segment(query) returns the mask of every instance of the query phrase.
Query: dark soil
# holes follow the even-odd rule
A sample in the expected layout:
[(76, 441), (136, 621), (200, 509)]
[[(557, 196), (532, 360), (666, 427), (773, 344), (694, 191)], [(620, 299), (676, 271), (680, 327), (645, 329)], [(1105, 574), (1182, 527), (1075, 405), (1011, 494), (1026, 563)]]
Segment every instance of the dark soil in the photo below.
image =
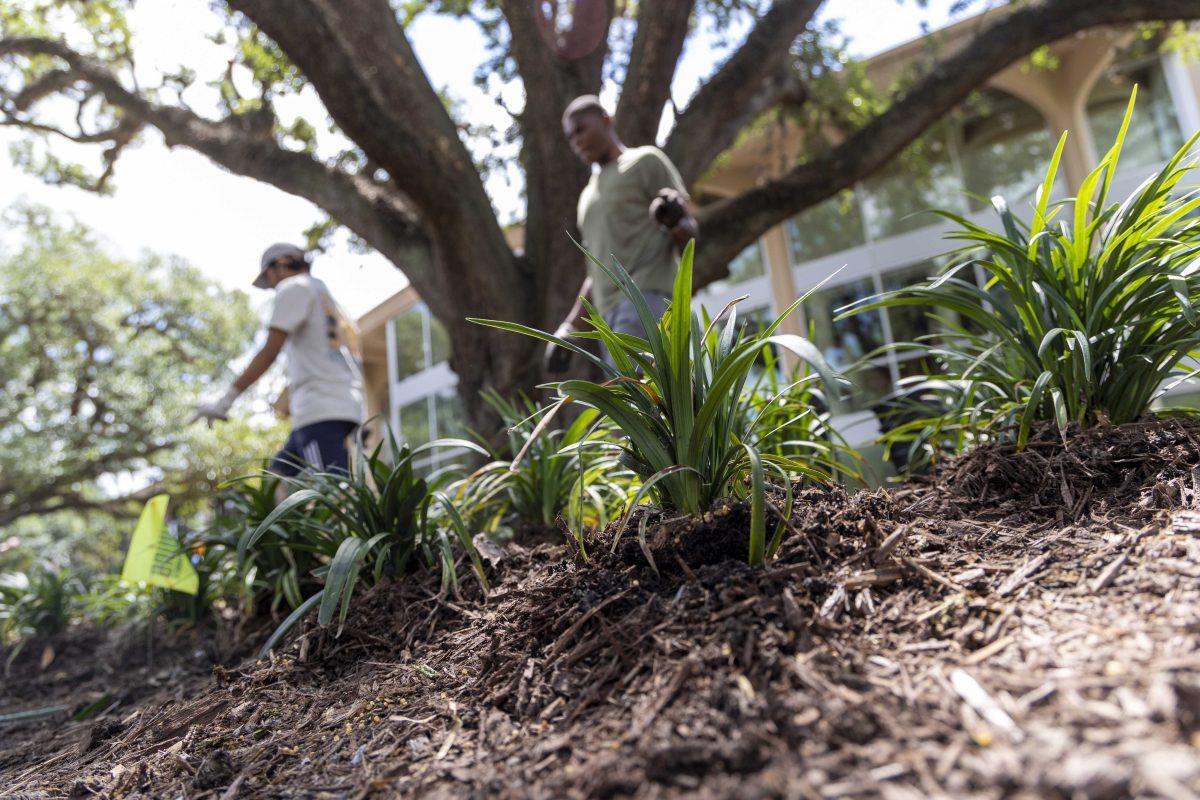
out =
[[(611, 530), (587, 544), (591, 559), (583, 563), (567, 545), (512, 550), (495, 569), (490, 597), (468, 581), (462, 598), (439, 598), (435, 578), (379, 588), (362, 597), (342, 634), (309, 628), (268, 662), (248, 662), (198, 678), (182, 674), (151, 698), (130, 701), (88, 722), (38, 721), (0, 730), (0, 786), (6, 797), (358, 798), (367, 797), (653, 798), (1195, 797), (1200, 783), (1200, 425), (1171, 421), (1075, 433), (1064, 450), (1055, 433), (1041, 434), (1022, 454), (998, 445), (946, 464), (932, 476), (887, 492), (805, 489), (797, 498), (781, 554), (761, 570), (745, 567), (747, 510), (725, 502), (700, 519), (647, 517), (643, 538), (657, 569), (648, 566), (636, 518), (614, 549)], [(21, 687), (42, 678), (35, 670), (4, 686), (5, 710), (35, 696)]]

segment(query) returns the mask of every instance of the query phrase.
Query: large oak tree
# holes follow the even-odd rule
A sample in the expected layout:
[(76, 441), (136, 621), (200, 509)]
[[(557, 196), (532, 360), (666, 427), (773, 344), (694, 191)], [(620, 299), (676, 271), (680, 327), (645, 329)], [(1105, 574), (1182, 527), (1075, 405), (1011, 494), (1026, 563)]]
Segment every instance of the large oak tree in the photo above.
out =
[[(234, 26), (230, 70), (250, 71), (259, 96), (243, 97), (231, 79), (220, 81), (223, 113), (198, 112), (180, 100), (180, 88), (197, 79), (186, 71), (164, 76), (152, 87), (134, 80), (134, 62), (119, 0), (22, 0), (0, 3), (0, 116), (4, 124), (104, 148), (103, 172), (91, 178), (50, 154), (28, 162), (56, 180), (105, 185), (122, 149), (147, 128), (157, 129), (168, 145), (192, 148), (227, 169), (308, 199), (403, 271), (450, 333), (453, 365), (474, 423), (483, 421), (475, 392), (486, 384), (508, 391), (540, 379), (536, 343), (466, 324), (467, 316), (487, 316), (551, 327), (561, 318), (581, 280), (584, 262), (565, 233), (573, 229), (577, 196), (589, 176), (561, 136), (560, 113), (574, 95), (599, 92), (606, 80), (620, 83), (615, 122), (626, 144), (654, 143), (668, 104), (674, 118), (661, 145), (693, 184), (753, 121), (784, 102), (794, 109), (826, 103), (829, 118), (849, 127), (840, 138), (761, 186), (701, 208), (697, 272), (701, 283), (722, 276), (730, 259), (772, 226), (864, 178), (888, 162), (995, 73), (1049, 43), (1091, 27), (1200, 17), (1200, 0), (1013, 0), (1004, 11), (984, 18), (968, 44), (932, 60), (893, 94), (866, 105), (870, 114), (847, 117), (817, 78), (828, 82), (837, 45), (828, 28), (814, 21), (822, 0), (646, 0), (617, 6), (613, 0), (234, 0), (212, 6)], [(473, 18), (482, 26), (492, 49), (478, 56), (491, 84), (523, 86), (524, 102), (512, 110), (512, 134), (526, 199), (524, 250), (512, 251), (485, 188), (479, 151), (469, 148), (470, 120), (456, 120), (453, 108), (418, 61), (408, 31), (416, 13), (443, 13)], [(748, 29), (681, 108), (669, 90), (686, 43), (701, 19)], [(350, 143), (334, 156), (317, 153), (312, 124), (279, 121), (275, 99), (306, 84), (317, 91), (332, 129)], [(849, 13), (869, 13), (868, 4), (855, 4)]]

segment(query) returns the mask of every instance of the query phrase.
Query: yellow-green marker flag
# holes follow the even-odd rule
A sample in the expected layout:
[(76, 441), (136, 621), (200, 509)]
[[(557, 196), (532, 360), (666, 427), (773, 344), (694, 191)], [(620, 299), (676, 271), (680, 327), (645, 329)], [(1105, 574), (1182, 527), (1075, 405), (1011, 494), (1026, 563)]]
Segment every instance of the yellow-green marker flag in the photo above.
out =
[(121, 577), (127, 583), (146, 583), (193, 595), (198, 593), (199, 583), (198, 576), (186, 554), (179, 552), (179, 543), (166, 526), (166, 516), (169, 499), (167, 493), (150, 498), (143, 509), (128, 549)]

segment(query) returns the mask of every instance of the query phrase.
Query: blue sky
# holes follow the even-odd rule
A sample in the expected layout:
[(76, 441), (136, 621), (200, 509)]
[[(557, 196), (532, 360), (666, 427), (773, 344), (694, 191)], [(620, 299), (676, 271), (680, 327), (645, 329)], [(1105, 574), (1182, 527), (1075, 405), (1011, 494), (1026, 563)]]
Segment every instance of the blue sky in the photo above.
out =
[[(0, 154), (0, 209), (24, 198), (72, 213), (104, 234), (114, 251), (134, 256), (146, 249), (181, 255), (225, 286), (248, 289), (262, 248), (275, 240), (301, 240), (300, 232), (322, 216), (310, 203), (260, 183), (225, 172), (186, 148), (168, 150), (152, 132), (139, 147), (125, 154), (118, 167), (115, 194), (102, 198), (78, 190), (47, 187), (18, 171)], [(202, 76), (216, 74), (223, 66), (215, 49), (202, 37), (213, 19), (206, 0), (157, 0), (136, 5), (133, 20), (140, 63), (152, 69), (169, 67), (181, 61), (197, 68)], [(471, 83), (476, 61), (462, 57), (464, 52), (482, 52), (482, 40), (472, 24), (429, 15), (418, 20), (409, 32), (415, 49), (435, 84), (461, 99), (470, 118), (506, 123), (503, 112)], [(936, 28), (946, 24), (951, 0), (931, 0), (924, 10), (911, 0), (828, 0), (823, 14), (841, 19), (857, 56), (873, 54), (921, 35), (922, 21)], [(363, 313), (407, 283), (401, 274), (380, 256), (355, 254), (341, 242), (317, 261), (316, 271), (353, 315)], [(672, 88), (676, 101), (683, 103), (711, 68), (713, 50), (703, 36), (686, 50)], [(495, 179), (488, 187), (503, 216), (517, 214), (516, 190)], [(309, 113), (318, 106), (313, 98), (301, 98), (295, 110)], [(0, 145), (5, 148), (17, 135), (0, 131)]]

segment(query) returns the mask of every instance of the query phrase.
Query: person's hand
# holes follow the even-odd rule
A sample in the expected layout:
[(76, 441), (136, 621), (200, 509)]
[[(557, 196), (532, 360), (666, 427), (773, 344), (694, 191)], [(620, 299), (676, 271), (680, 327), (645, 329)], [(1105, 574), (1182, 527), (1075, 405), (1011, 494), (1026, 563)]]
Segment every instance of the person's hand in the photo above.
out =
[(685, 216), (685, 208), (682, 196), (678, 191), (670, 188), (662, 188), (656, 194), (649, 207), (650, 216), (655, 222), (668, 230), (674, 229)]
[[(543, 364), (547, 373), (552, 374), (560, 374), (566, 371), (570, 363), (572, 352), (552, 342), (547, 342), (545, 350)], [(555, 337), (565, 338), (576, 329), (570, 322), (564, 322), (555, 332)]]
[(215, 420), (227, 421), (230, 409), (240, 393), (235, 387), (231, 387), (219, 398), (201, 403), (195, 408), (195, 413), (189, 424), (202, 420), (211, 428)]

